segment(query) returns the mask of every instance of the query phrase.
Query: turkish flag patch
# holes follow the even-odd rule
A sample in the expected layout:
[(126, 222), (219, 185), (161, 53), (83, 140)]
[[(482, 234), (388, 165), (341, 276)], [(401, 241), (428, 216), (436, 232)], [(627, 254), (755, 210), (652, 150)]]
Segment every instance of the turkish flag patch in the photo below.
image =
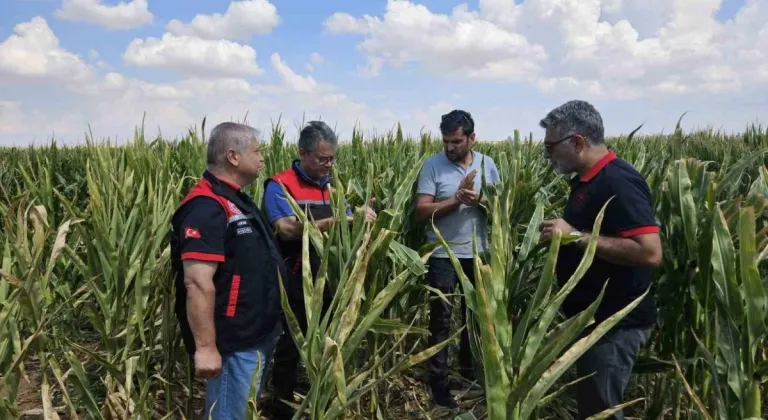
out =
[(187, 227), (186, 229), (185, 227), (185, 239), (193, 238), (200, 239), (201, 237), (199, 230), (194, 228)]

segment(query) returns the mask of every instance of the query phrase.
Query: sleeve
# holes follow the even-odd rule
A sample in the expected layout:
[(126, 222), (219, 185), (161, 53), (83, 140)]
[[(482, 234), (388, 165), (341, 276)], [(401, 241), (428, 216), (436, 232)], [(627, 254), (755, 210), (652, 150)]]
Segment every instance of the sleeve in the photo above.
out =
[(264, 204), (270, 224), (282, 218), (296, 215), (295, 214), (289, 203), (281, 186), (276, 181), (269, 181), (265, 191)]
[(227, 226), (227, 220), (224, 210), (219, 203), (212, 199), (205, 197), (199, 197), (190, 202), (180, 224), (180, 232), (178, 232), (179, 247), (182, 260), (194, 260), (214, 262), (225, 262), (224, 240)]
[(435, 196), (437, 195), (437, 187), (434, 176), (434, 172), (432, 166), (426, 163), (425, 163), (420, 172), (419, 175), (417, 187), (417, 194), (423, 194)]
[(487, 165), (488, 174), (486, 179), (488, 183), (496, 183), (500, 182), (500, 177), (497, 166), (493, 160), (489, 156), (488, 160)]
[(653, 213), (653, 201), (648, 186), (642, 178), (630, 178), (622, 181), (618, 186), (612, 189), (613, 198), (607, 207), (604, 221), (606, 229), (616, 233), (621, 237), (627, 238), (639, 235), (659, 232), (659, 228)]

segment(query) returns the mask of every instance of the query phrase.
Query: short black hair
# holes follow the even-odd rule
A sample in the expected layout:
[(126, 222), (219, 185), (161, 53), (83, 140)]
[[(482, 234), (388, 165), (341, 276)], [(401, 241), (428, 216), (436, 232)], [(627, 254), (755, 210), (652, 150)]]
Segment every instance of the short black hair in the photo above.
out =
[(335, 149), (339, 143), (336, 135), (332, 129), (325, 123), (321, 121), (311, 121), (301, 130), (298, 142), (300, 148), (308, 152), (314, 152), (321, 141), (327, 142)]
[(474, 131), (474, 120), (469, 112), (461, 110), (452, 110), (452, 111), (442, 116), (440, 126), (441, 134), (448, 134), (453, 132), (460, 128), (465, 136), (471, 135)]

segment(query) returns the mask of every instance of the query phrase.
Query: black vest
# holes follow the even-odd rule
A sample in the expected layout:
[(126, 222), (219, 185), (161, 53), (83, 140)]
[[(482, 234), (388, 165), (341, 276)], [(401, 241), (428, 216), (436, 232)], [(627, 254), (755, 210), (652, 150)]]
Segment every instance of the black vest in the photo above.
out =
[(190, 353), (194, 353), (195, 345), (186, 313), (186, 291), (180, 251), (178, 247), (183, 232), (179, 215), (193, 200), (213, 199), (221, 205), (227, 218), (227, 224), (221, 227), (224, 237), (225, 262), (220, 263), (214, 275), (215, 295), (214, 321), (216, 333), (216, 344), (221, 355), (250, 348), (280, 328), (280, 320), (282, 313), (278, 280), (278, 270), (285, 279), (286, 272), (276, 239), (266, 220), (250, 197), (229, 187), (206, 171), (202, 179), (191, 189), (174, 214), (172, 221), (171, 248), (172, 267), (175, 275), (176, 297), (175, 308), (185, 345)]

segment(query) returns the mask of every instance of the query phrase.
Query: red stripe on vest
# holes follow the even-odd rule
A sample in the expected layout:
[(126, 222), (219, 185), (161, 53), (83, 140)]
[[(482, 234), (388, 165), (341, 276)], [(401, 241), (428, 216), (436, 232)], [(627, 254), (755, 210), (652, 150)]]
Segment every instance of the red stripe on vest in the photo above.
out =
[(240, 209), (224, 197), (218, 195), (213, 191), (211, 183), (207, 179), (203, 178), (191, 188), (179, 205), (182, 206), (194, 198), (202, 196), (211, 198), (217, 201), (221, 205), (225, 212), (227, 220), (234, 215), (242, 213)]
[(239, 293), (240, 279), (240, 275), (234, 275), (232, 280), (226, 313), (226, 317), (234, 317), (236, 312), (238, 293)]

